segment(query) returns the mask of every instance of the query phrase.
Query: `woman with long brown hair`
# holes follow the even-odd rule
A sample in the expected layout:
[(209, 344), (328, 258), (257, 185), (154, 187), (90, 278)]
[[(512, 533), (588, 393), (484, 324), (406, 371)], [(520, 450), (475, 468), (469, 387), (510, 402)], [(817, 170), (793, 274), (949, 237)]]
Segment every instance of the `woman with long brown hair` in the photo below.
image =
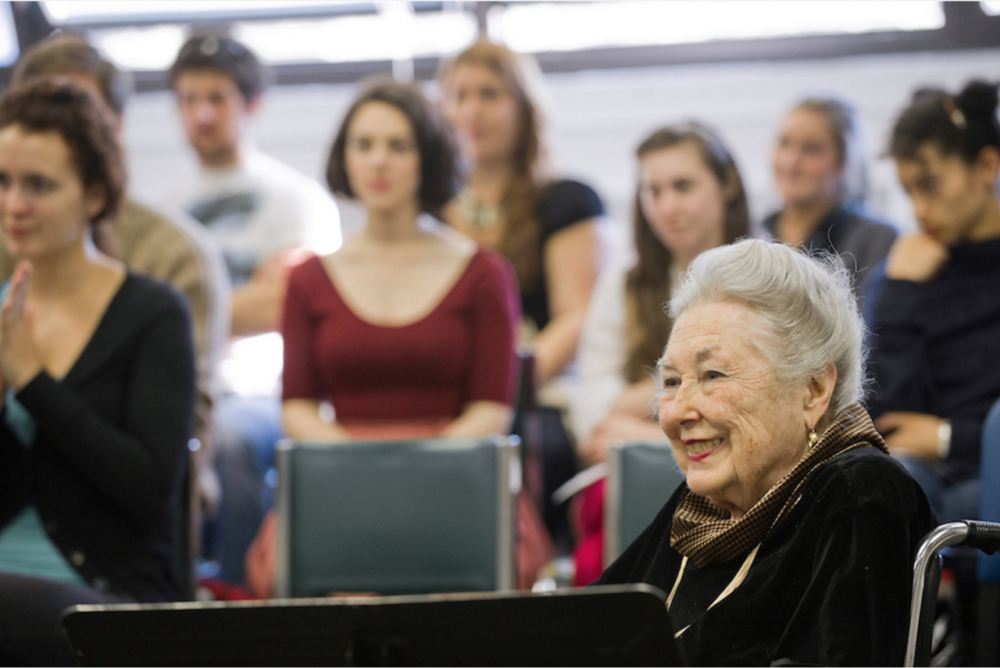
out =
[(534, 490), (548, 529), (558, 541), (570, 540), (564, 509), (550, 503), (551, 493), (577, 471), (571, 436), (565, 426), (579, 336), (593, 288), (608, 251), (603, 202), (594, 190), (584, 183), (554, 176), (548, 163), (543, 112), (538, 92), (540, 73), (534, 60), (488, 41), (478, 41), (443, 66), (439, 77), (446, 115), (456, 130), (466, 164), (465, 187), (445, 210), (445, 221), (484, 246), (498, 251), (512, 262), (519, 280), (522, 314), (521, 346), (530, 346), (533, 374), (530, 380), (537, 391), (538, 406), (533, 413), (529, 448), (539, 453), (541, 485)]
[(466, 186), (445, 211), (446, 222), (484, 245), (499, 251), (511, 261), (517, 273), (526, 323), (538, 332), (531, 340), (537, 381), (541, 386), (559, 375), (575, 357), (578, 336), (605, 250), (598, 223), (605, 213), (602, 202), (594, 190), (581, 182), (553, 177), (547, 162), (542, 109), (534, 90), (538, 67), (525, 57), (490, 42), (480, 40), (443, 67), (440, 79), (447, 116), (457, 131), (467, 165)]
[[(591, 464), (604, 461), (608, 444), (617, 441), (665, 441), (652, 409), (658, 386), (654, 378), (655, 364), (670, 333), (672, 322), (663, 309), (689, 263), (703, 252), (748, 235), (748, 204), (742, 180), (734, 159), (713, 130), (694, 122), (664, 127), (653, 132), (636, 149), (640, 172), (632, 220), (636, 262), (628, 269), (609, 269), (601, 274), (582, 334), (579, 360), (580, 385), (571, 406), (580, 459)], [(603, 534), (602, 517), (604, 482), (590, 487), (582, 498), (579, 531), (583, 534), (576, 550), (577, 582), (584, 585), (600, 574)]]

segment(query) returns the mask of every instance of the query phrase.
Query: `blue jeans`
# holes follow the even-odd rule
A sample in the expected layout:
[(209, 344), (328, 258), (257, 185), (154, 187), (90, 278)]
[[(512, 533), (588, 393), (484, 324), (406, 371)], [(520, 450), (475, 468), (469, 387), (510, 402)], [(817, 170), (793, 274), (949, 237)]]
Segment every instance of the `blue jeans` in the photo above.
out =
[(937, 466), (924, 460), (907, 457), (897, 457), (898, 460), (922, 488), (939, 523), (944, 523), (968, 519), (976, 519), (980, 517), (980, 500), (981, 480), (977, 478), (953, 484), (949, 484), (941, 474)]
[(214, 460), (222, 491), (218, 515), (206, 528), (206, 556), (219, 562), (219, 578), (231, 583), (242, 584), (244, 580), (244, 562), (246, 553), (258, 530), (265, 514), (273, 504), (273, 488), (265, 482), (269, 471), (274, 467), (275, 445), (283, 436), (280, 398), (276, 396), (248, 396), (230, 395), (219, 401), (213, 411)]

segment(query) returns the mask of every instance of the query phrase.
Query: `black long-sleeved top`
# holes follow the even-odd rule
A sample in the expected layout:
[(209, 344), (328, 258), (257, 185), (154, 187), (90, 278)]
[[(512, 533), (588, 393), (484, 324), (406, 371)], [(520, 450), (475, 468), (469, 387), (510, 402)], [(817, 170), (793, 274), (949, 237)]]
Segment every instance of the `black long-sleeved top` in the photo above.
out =
[(908, 411), (932, 415), (952, 421), (951, 449), (945, 464), (945, 475), (952, 483), (979, 476), (982, 425), (991, 406), (1000, 395), (1000, 239), (951, 247), (949, 263), (931, 280), (923, 283), (886, 279), (884, 262), (870, 276), (865, 314), (871, 333), (870, 368), (875, 381), (868, 403), (873, 418), (887, 411)]
[[(916, 483), (892, 458), (870, 446), (842, 453), (826, 461), (805, 480), (801, 497), (789, 515), (766, 535), (743, 583), (716, 606), (707, 609), (743, 566), (745, 554), (725, 563), (709, 564), (700, 570), (689, 561), (669, 612), (675, 631), (690, 625), (678, 641), (689, 665), (732, 666), (783, 663), (787, 665), (872, 666), (902, 665), (907, 638), (913, 561), (920, 540), (931, 527), (932, 518), (926, 499)], [(643, 534), (609, 567), (597, 584), (648, 583), (670, 593), (680, 569), (683, 557), (669, 544), (675, 508), (689, 491), (683, 484)]]
[(57, 382), (43, 370), (15, 395), (33, 418), (37, 428), (33, 444), (26, 449), (0, 420), (0, 528), (11, 522), (28, 503), (35, 507), (51, 542), (93, 588), (143, 601), (161, 601), (177, 598), (178, 586), (172, 564), (172, 528), (170, 507), (186, 462), (186, 444), (192, 432), (195, 389), (195, 363), (188, 310), (179, 293), (164, 284), (130, 273), (111, 301), (85, 349), (63, 380)]

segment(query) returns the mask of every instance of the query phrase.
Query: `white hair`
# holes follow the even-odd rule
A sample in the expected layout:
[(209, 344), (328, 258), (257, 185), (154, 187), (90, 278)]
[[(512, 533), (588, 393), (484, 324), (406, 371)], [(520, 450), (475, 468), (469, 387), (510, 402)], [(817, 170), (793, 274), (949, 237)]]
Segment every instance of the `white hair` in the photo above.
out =
[(851, 275), (837, 255), (826, 252), (806, 254), (779, 242), (771, 243), (757, 239), (742, 239), (732, 244), (718, 247), (701, 254), (690, 264), (683, 281), (669, 304), (670, 316), (676, 321), (687, 308), (698, 304), (729, 302), (744, 305), (759, 316), (763, 330), (754, 342), (771, 362), (779, 378), (787, 382), (807, 382), (821, 374), (832, 363), (836, 366), (837, 378), (830, 405), (830, 414), (835, 415), (851, 404), (861, 400), (864, 390), (865, 329), (851, 285)]

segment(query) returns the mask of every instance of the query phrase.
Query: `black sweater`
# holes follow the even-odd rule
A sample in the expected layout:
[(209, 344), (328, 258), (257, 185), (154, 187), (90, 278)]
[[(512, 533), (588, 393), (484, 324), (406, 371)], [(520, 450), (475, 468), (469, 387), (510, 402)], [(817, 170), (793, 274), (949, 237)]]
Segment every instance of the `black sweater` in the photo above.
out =
[(189, 313), (179, 294), (167, 285), (130, 273), (109, 305), (90, 341), (63, 381), (56, 381), (43, 370), (17, 393), (17, 399), (33, 417), (38, 428), (33, 445), (26, 449), (0, 421), (0, 528), (11, 522), (29, 503), (37, 509), (50, 540), (93, 588), (143, 601), (159, 601), (177, 598), (178, 587), (172, 564), (172, 531), (170, 506), (185, 465), (186, 443), (192, 433), (195, 368)]
[[(675, 631), (690, 625), (678, 641), (690, 665), (767, 665), (784, 660), (792, 665), (902, 665), (907, 637), (913, 560), (920, 540), (931, 527), (931, 514), (924, 494), (898, 463), (872, 446), (847, 451), (828, 460), (808, 477), (801, 497), (792, 512), (766, 536), (742, 585), (715, 607), (706, 609), (735, 576), (746, 556), (698, 569), (689, 561), (670, 611)], [(673, 588), (683, 557), (670, 546), (670, 532), (676, 506), (690, 490), (683, 484), (643, 534), (609, 567), (597, 584), (649, 583), (669, 593)]]
[(886, 279), (884, 262), (871, 274), (865, 316), (872, 331), (870, 365), (875, 382), (869, 401), (869, 410), (874, 418), (887, 411), (911, 411), (949, 419), (952, 424), (951, 450), (945, 465), (945, 476), (953, 482), (979, 476), (982, 425), (991, 406), (1000, 396), (1000, 244), (999, 240), (960, 245), (950, 248), (950, 260), (938, 275), (924, 283)]

